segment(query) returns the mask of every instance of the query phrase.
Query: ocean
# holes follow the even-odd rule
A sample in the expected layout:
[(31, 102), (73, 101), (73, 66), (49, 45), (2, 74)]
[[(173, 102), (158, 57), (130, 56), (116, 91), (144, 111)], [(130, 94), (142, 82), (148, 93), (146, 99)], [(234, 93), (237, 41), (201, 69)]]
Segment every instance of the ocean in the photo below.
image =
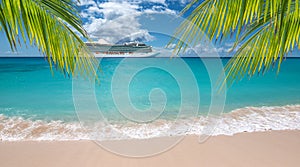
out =
[[(106, 58), (100, 60), (99, 83), (84, 80), (79, 76), (74, 78), (66, 76), (57, 70), (50, 71), (47, 61), (43, 58), (0, 58), (0, 141), (46, 140), (87, 140), (91, 139), (106, 140), (115, 140), (127, 138), (146, 138), (175, 135), (200, 134), (205, 132), (205, 127), (212, 125), (214, 129), (209, 135), (232, 135), (237, 133), (273, 130), (289, 130), (300, 129), (300, 58), (287, 58), (283, 63), (279, 74), (277, 76), (276, 69), (270, 70), (265, 74), (255, 76), (250, 79), (246, 77), (230, 86), (225, 91), (215, 92), (215, 78), (219, 77), (215, 70), (221, 63), (225, 65), (228, 59), (206, 58), (202, 59), (196, 58)], [(212, 120), (216, 121), (214, 125), (208, 123)], [(209, 69), (206, 63), (210, 64)]]

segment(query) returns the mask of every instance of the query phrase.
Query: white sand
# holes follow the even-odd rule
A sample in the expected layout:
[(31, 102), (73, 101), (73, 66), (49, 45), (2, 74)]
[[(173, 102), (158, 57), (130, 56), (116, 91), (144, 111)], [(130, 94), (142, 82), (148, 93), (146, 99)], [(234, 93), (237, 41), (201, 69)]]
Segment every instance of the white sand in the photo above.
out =
[[(209, 138), (205, 143), (199, 144), (196, 136), (188, 136), (181, 142), (170, 150), (155, 156), (144, 158), (130, 158), (114, 154), (103, 149), (98, 145), (91, 141), (42, 142), (0, 142), (0, 166), (3, 167), (21, 166), (28, 167), (40, 166), (51, 167), (78, 167), (110, 166), (123, 167), (141, 167), (154, 166), (173, 167), (177, 166), (194, 167), (211, 166), (234, 167), (247, 166), (251, 167), (255, 166), (272, 167), (276, 166), (281, 167), (300, 166), (300, 131), (269, 131), (271, 132), (251, 133), (245, 133), (232, 136), (219, 136)], [(127, 147), (131, 147), (129, 141), (122, 141)], [(168, 140), (168, 138), (155, 139), (158, 140)]]

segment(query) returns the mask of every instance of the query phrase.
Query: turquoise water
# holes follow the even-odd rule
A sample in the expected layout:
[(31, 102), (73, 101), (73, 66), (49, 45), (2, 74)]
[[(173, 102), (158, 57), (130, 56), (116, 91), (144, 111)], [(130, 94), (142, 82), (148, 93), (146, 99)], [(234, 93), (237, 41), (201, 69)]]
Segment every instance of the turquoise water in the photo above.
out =
[[(54, 70), (52, 74), (46, 61), (42, 58), (1, 58), (0, 61), (0, 114), (8, 118), (15, 117), (32, 120), (41, 120), (48, 121), (59, 120), (63, 122), (73, 122), (78, 120), (74, 106), (72, 92), (72, 78), (67, 77), (59, 72)], [(281, 106), (300, 104), (300, 59), (288, 59), (283, 62), (279, 75), (276, 75), (276, 70), (271, 70), (263, 76), (256, 76), (250, 79), (246, 78), (230, 87), (227, 91), (226, 102), (224, 112), (227, 113), (240, 108), (248, 107)], [(187, 91), (191, 85), (178, 83), (177, 76), (173, 76), (166, 71), (156, 68), (146, 68), (135, 74), (129, 84), (129, 92), (124, 92), (129, 94), (132, 103), (138, 110), (145, 110), (150, 108), (149, 93), (154, 88), (159, 88), (164, 91), (167, 100), (165, 109), (159, 119), (171, 119), (176, 117), (180, 106), (181, 98), (180, 96), (181, 92), (180, 86), (185, 86)], [(95, 87), (96, 96), (99, 107), (107, 119), (116, 121), (126, 120), (118, 111), (114, 103), (111, 90), (111, 83), (116, 70), (123, 58), (108, 58), (102, 60), (100, 65), (102, 70), (99, 72), (100, 84)], [(199, 115), (207, 113), (210, 105), (211, 95), (211, 85), (209, 76), (203, 63), (200, 59), (194, 58), (183, 58), (184, 62), (188, 64), (195, 77), (199, 91), (191, 88), (190, 91), (185, 92), (191, 99), (187, 100), (193, 102), (193, 95), (199, 93), (200, 97), (199, 103), (200, 105)], [(127, 70), (122, 71), (122, 76), (128, 75), (135, 66), (140, 65), (147, 64), (154, 61), (158, 65), (169, 65), (180, 77), (188, 79), (190, 77), (183, 73), (185, 67), (179, 65), (179, 59), (161, 58), (131, 58), (125, 66)], [(197, 106), (192, 102), (187, 110), (198, 110)], [(229, 59), (222, 59), (224, 65)], [(216, 60), (210, 57), (209, 61), (213, 62)], [(128, 83), (117, 83), (120, 85)]]

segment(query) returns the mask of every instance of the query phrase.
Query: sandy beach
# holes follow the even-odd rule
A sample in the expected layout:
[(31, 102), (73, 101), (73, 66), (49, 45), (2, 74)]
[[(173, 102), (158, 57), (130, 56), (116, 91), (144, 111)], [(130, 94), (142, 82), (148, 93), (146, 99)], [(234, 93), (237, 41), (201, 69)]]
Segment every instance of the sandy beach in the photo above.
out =
[[(196, 136), (187, 136), (177, 145), (168, 151), (157, 155), (145, 158), (131, 158), (117, 155), (107, 151), (102, 148), (93, 141), (50, 141), (32, 142), (28, 141), (24, 142), (0, 142), (0, 167), (6, 167), (21, 166), (28, 167), (39, 166), (50, 167), (55, 166), (59, 167), (70, 166), (74, 167), (93, 166), (114, 166), (118, 167), (133, 166), (198, 166), (228, 166), (232, 167), (237, 166), (268, 166), (272, 167), (291, 166), (299, 166), (300, 160), (300, 131), (269, 131), (267, 132), (245, 133), (237, 134), (233, 136), (222, 136), (210, 137), (206, 142), (199, 144)], [(123, 141), (126, 146), (130, 141)], [(165, 140), (163, 138), (155, 140)]]

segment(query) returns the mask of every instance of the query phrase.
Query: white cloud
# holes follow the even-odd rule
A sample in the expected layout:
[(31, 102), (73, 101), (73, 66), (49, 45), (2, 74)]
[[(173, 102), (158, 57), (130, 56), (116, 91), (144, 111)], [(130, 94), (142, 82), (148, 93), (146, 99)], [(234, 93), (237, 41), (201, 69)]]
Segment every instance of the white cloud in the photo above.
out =
[(111, 2), (120, 2), (118, 3), (123, 2), (127, 2), (133, 4), (139, 4), (145, 2), (156, 3), (164, 5), (166, 5), (166, 1), (164, 0), (108, 0)]
[[(150, 2), (158, 3), (166, 5), (165, 0), (148, 0), (149, 3)], [(147, 0), (143, 0), (146, 1), (147, 1)]]
[[(150, 36), (146, 30), (140, 28), (141, 26), (138, 21), (137, 17), (142, 13), (137, 11), (138, 7), (137, 5), (133, 5), (126, 2), (121, 3), (111, 2), (105, 2), (107, 3), (102, 3), (97, 6), (90, 6), (87, 11), (91, 17), (87, 18), (91, 21), (85, 24), (84, 26), (93, 39), (94, 38), (98, 39), (102, 38), (112, 43), (115, 43), (124, 38), (128, 38), (131, 40), (136, 40), (132, 38), (137, 38), (150, 39)], [(93, 15), (96, 15), (103, 14), (103, 18), (97, 18)]]
[(191, 0), (169, 0), (169, 2), (178, 3), (182, 5), (185, 5), (193, 1)]
[(177, 46), (176, 45), (175, 43), (171, 43), (171, 44), (165, 46), (165, 48), (169, 49), (173, 49)]
[(96, 1), (90, 0), (80, 0), (80, 3), (77, 4), (80, 6), (93, 5), (97, 4), (94, 2)]
[(92, 14), (93, 13), (97, 13), (95, 14), (100, 13), (101, 13), (101, 10), (95, 5), (91, 6), (88, 8), (88, 13)]
[(174, 14), (172, 15), (176, 14), (176, 12), (172, 10), (162, 6), (154, 6), (150, 9), (145, 9), (143, 12), (146, 14), (160, 14), (158, 13), (163, 14)]
[[(154, 39), (148, 32), (148, 30), (142, 27), (139, 21), (139, 16), (146, 14), (160, 13), (163, 14), (175, 14), (175, 12), (163, 6), (153, 6), (150, 8), (144, 9), (143, 10), (139, 4), (144, 0), (136, 1), (129, 1), (131, 0), (123, 1), (116, 1), (112, 1), (100, 3), (89, 3), (86, 1), (82, 1), (83, 3), (88, 5), (86, 9), (81, 12), (82, 17), (88, 20), (85, 24), (84, 27), (90, 35), (90, 36), (96, 40), (100, 39), (104, 39), (112, 43), (115, 43), (119, 41), (124, 39), (133, 41), (136, 40), (142, 40), (146, 41)], [(165, 0), (149, 0), (152, 2), (159, 3), (163, 5), (165, 4)]]
[(186, 4), (192, 2), (192, 0), (180, 0), (181, 4)]
[(186, 52), (182, 55), (189, 56), (196, 56), (196, 53), (200, 55), (197, 56), (209, 57), (213, 56), (214, 57), (220, 55), (218, 56), (228, 55), (228, 52), (229, 48), (224, 46), (213, 46), (212, 44), (204, 42), (202, 42), (191, 48), (187, 48)]

